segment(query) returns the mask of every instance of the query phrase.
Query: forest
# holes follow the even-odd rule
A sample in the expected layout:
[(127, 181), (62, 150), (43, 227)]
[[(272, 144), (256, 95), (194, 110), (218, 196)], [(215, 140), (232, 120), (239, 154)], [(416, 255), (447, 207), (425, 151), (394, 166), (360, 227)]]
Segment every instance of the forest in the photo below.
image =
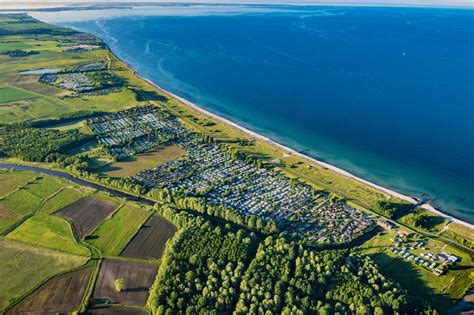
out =
[(90, 136), (83, 134), (76, 130), (63, 131), (44, 129), (25, 127), (13, 125), (0, 126), (0, 152), (10, 157), (15, 157), (27, 161), (45, 161), (49, 154), (65, 151), (90, 140)]
[(244, 229), (237, 229), (229, 224), (221, 225), (209, 222), (201, 217), (167, 207), (157, 211), (182, 228), (168, 246), (149, 298), (149, 308), (156, 314), (191, 314), (215, 312), (220, 313), (249, 314), (394, 314), (403, 313), (436, 314), (429, 306), (420, 300), (410, 296), (396, 283), (382, 275), (375, 263), (367, 256), (363, 256), (349, 250), (316, 250), (307, 248), (296, 242), (286, 239), (284, 235), (261, 237)]

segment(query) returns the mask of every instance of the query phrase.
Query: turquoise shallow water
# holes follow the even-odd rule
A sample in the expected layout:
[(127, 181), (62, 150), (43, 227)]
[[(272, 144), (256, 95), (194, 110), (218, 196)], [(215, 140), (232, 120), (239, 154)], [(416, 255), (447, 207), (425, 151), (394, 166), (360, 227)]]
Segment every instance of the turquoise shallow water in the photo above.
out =
[(104, 39), (116, 54), (157, 84), (210, 110), (291, 147), (307, 150), (307, 154), (340, 167), (366, 179), (407, 194), (428, 198), (437, 206), (455, 216), (474, 224), (474, 9), (334, 7), (288, 7), (170, 6), (137, 11), (123, 10), (84, 13), (58, 12), (37, 15), (41, 19), (93, 33)]

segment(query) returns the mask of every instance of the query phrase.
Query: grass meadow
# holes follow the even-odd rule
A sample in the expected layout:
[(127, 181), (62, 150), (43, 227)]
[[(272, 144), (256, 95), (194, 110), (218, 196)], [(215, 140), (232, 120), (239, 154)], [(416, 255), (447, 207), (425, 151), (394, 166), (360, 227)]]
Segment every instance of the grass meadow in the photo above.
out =
[(87, 242), (88, 242), (101, 250), (106, 255), (118, 256), (122, 250), (128, 243), (138, 230), (143, 223), (149, 216), (150, 212), (140, 207), (131, 205), (123, 205), (109, 218), (103, 221), (95, 231), (90, 236), (86, 237)]
[(88, 256), (91, 252), (86, 248), (76, 242), (70, 226), (67, 221), (59, 217), (42, 213), (38, 213), (27, 220), (7, 235), (7, 238), (12, 239), (31, 244), (36, 245), (72, 254), (83, 256)]
[(14, 299), (19, 297), (41, 283), (41, 282), (54, 275), (70, 269), (76, 267), (83, 265), (87, 260), (87, 258), (54, 251), (44, 248), (30, 245), (19, 242), (6, 239), (0, 239), (0, 259), (2, 267), (0, 269), (0, 308), (1, 311), (10, 304)]

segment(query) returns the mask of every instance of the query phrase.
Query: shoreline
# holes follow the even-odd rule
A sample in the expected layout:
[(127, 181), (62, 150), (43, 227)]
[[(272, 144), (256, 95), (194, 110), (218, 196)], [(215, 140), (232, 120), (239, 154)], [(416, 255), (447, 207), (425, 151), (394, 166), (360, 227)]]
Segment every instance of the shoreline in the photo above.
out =
[(427, 203), (419, 204), (417, 197), (410, 196), (382, 186), (364, 179), (336, 166), (330, 164), (319, 160), (299, 152), (293, 149), (275, 141), (263, 135), (246, 128), (228, 119), (211, 112), (169, 91), (164, 89), (149, 79), (142, 76), (128, 63), (117, 57), (118, 59), (122, 60), (135, 75), (163, 93), (177, 100), (187, 106), (207, 116), (227, 124), (248, 135), (275, 146), (284, 151), (283, 154), (294, 155), (313, 163), (326, 168), (339, 174), (357, 181), (392, 197), (398, 198), (408, 202), (414, 205), (418, 205), (425, 210), (444, 218), (450, 222), (459, 224), (472, 230), (474, 230), (474, 225), (470, 223), (457, 218), (441, 210), (434, 208), (431, 204)]

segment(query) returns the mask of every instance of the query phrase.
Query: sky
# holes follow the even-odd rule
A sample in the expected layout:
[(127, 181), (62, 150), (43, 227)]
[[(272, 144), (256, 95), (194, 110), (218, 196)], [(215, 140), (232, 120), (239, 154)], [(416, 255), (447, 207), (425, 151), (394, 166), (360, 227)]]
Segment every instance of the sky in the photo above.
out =
[(22, 8), (29, 7), (58, 7), (74, 3), (85, 4), (98, 3), (137, 2), (175, 3), (225, 3), (264, 4), (289, 4), (302, 5), (306, 4), (321, 5), (385, 5), (420, 6), (466, 6), (474, 8), (474, 0), (296, 0), (292, 1), (286, 0), (147, 0), (73, 0), (64, 0), (60, 1), (56, 0), (0, 0), (0, 8), (10, 8), (18, 7)]

